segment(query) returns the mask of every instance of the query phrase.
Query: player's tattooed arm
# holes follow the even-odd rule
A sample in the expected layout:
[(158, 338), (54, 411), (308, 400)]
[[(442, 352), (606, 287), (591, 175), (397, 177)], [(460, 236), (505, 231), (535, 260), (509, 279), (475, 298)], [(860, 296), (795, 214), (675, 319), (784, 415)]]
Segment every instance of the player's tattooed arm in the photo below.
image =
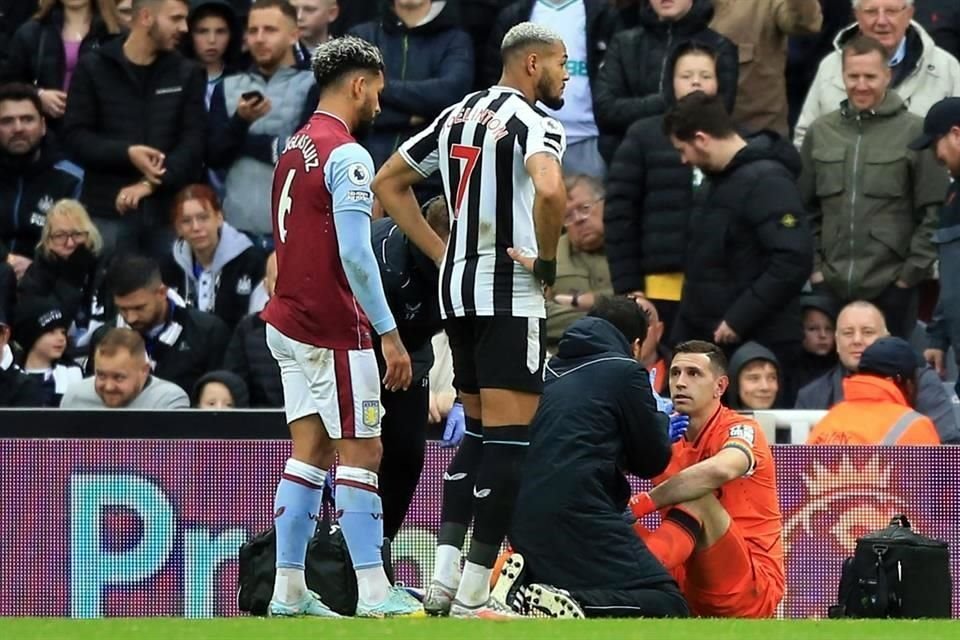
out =
[(539, 257), (544, 260), (555, 260), (557, 247), (562, 227), (562, 222), (566, 207), (567, 197), (560, 161), (555, 154), (545, 151), (535, 153), (526, 160), (526, 168), (532, 179), (535, 191), (534, 206), (533, 210), (535, 227), (539, 249)]

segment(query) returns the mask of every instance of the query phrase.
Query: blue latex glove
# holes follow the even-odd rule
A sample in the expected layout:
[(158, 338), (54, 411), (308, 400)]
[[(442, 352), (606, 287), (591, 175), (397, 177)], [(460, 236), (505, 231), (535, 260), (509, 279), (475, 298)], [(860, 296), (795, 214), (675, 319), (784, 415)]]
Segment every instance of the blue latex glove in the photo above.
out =
[(440, 446), (444, 448), (456, 447), (462, 441), (465, 431), (465, 416), (463, 406), (461, 402), (455, 402), (452, 407), (447, 417), (444, 431)]
[(690, 418), (688, 415), (677, 413), (673, 413), (668, 417), (670, 418), (669, 429), (669, 436), (670, 442), (676, 442), (685, 436), (685, 434), (689, 426)]
[(649, 371), (649, 379), (652, 393), (657, 404), (657, 410), (669, 416), (673, 413), (674, 406), (671, 399), (661, 397), (655, 390), (655, 385), (657, 370), (654, 368)]

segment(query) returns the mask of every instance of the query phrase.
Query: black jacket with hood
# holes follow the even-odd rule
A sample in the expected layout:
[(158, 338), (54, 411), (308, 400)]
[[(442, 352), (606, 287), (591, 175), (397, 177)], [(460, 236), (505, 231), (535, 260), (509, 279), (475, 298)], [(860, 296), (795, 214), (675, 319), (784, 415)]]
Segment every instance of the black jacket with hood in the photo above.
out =
[(672, 336), (674, 343), (694, 338), (712, 340), (714, 332), (723, 320), (743, 341), (754, 340), (771, 348), (776, 344), (799, 343), (802, 337), (801, 317), (798, 297), (812, 270), (814, 242), (796, 182), (800, 169), (800, 157), (791, 143), (770, 132), (763, 132), (749, 141), (722, 170), (708, 175), (708, 183), (698, 191), (697, 198), (703, 202), (694, 207), (681, 304)]
[(697, 39), (717, 51), (717, 75), (727, 110), (732, 113), (736, 95), (738, 75), (738, 51), (732, 41), (708, 28), (714, 12), (711, 0), (694, 0), (693, 6), (683, 18), (674, 22), (661, 22), (647, 0), (640, 5), (640, 26), (615, 34), (593, 85), (594, 112), (600, 133), (600, 152), (609, 163), (621, 138), (630, 125), (642, 118), (663, 113), (666, 107), (664, 88), (672, 84), (672, 77), (668, 75), (670, 53), (677, 43), (684, 40)]
[[(381, 167), (399, 145), (435, 118), (442, 110), (461, 99), (472, 88), (474, 69), (473, 49), (468, 34), (460, 28), (456, 1), (435, 0), (432, 5), (434, 16), (418, 26), (408, 27), (393, 12), (392, 3), (384, 5), (382, 18), (378, 21), (359, 24), (350, 29), (350, 34), (363, 38), (380, 48), (385, 62), (385, 85), (380, 97), (381, 112), (377, 117), (369, 134), (361, 142), (370, 153), (376, 167)], [(412, 116), (423, 118), (425, 122), (419, 125), (411, 125)]]
[[(641, 119), (630, 126), (618, 147), (608, 170), (604, 213), (605, 245), (614, 291), (618, 294), (644, 290), (647, 274), (683, 273), (693, 204), (694, 170), (684, 163), (663, 130), (663, 115), (659, 114)], [(678, 43), (666, 64), (666, 78), (672, 78), (679, 51), (687, 44), (695, 43), (708, 48), (713, 48), (694, 39)], [(676, 103), (673, 82), (664, 82), (663, 94), (667, 107)], [(717, 77), (720, 94), (724, 92), (724, 78)]]
[(46, 221), (46, 213), (58, 200), (66, 198), (76, 199), (80, 196), (83, 184), (84, 174), (82, 169), (65, 158), (48, 135), (43, 138), (37, 158), (29, 161), (23, 156), (12, 156), (0, 151), (0, 246), (0, 253), (5, 257), (7, 252), (32, 258)]
[(532, 579), (567, 589), (635, 589), (673, 582), (671, 577), (646, 549), (622, 515), (631, 492), (624, 471), (649, 479), (665, 469), (671, 458), (667, 416), (657, 412), (646, 369), (632, 358), (629, 345), (622, 333), (605, 320), (588, 316), (575, 322), (562, 336), (557, 355), (548, 362), (544, 371), (544, 392), (530, 428), (530, 442), (509, 537), (514, 548), (524, 555)]
[(729, 385), (725, 395), (724, 402), (729, 408), (737, 410), (749, 410), (740, 399), (739, 392), (739, 375), (741, 371), (748, 363), (759, 360), (771, 362), (777, 370), (779, 385), (779, 389), (773, 407), (781, 406), (778, 401), (784, 392), (784, 382), (779, 361), (772, 351), (755, 342), (750, 341), (740, 346), (731, 357), (727, 369), (727, 373), (729, 380)]
[[(171, 254), (161, 267), (163, 281), (180, 295), (189, 305), (214, 314), (222, 320), (232, 329), (248, 313), (250, 295), (263, 278), (265, 270), (265, 258), (261, 250), (255, 247), (247, 236), (225, 222), (221, 227), (220, 236), (211, 265), (198, 276), (194, 274), (195, 259), (189, 244), (182, 238), (175, 242)], [(200, 305), (200, 279), (212, 280), (213, 293), (212, 298), (207, 305)]]
[[(220, 79), (240, 70), (244, 61), (242, 52), (243, 46), (245, 19), (241, 22), (233, 5), (227, 0), (192, 0), (190, 4), (190, 12), (188, 18), (188, 27), (192, 31), (197, 20), (210, 15), (217, 15), (223, 18), (227, 24), (230, 32), (228, 43), (224, 55), (224, 69)], [(199, 61), (199, 56), (195, 49), (192, 37), (184, 37), (181, 44), (181, 51), (188, 58)]]
[(155, 193), (141, 201), (137, 214), (146, 215), (157, 221), (167, 221), (175, 194), (186, 185), (200, 181), (202, 174), (207, 120), (205, 105), (206, 74), (196, 63), (175, 52), (159, 53), (144, 77), (137, 76), (123, 52), (124, 38), (116, 38), (81, 59), (74, 73), (68, 97), (69, 107), (64, 118), (63, 138), (72, 156), (85, 170), (82, 199), (93, 217), (119, 217), (115, 202), (119, 190), (142, 179), (142, 175), (129, 159), (128, 148), (132, 145), (148, 145), (164, 153), (166, 171)]

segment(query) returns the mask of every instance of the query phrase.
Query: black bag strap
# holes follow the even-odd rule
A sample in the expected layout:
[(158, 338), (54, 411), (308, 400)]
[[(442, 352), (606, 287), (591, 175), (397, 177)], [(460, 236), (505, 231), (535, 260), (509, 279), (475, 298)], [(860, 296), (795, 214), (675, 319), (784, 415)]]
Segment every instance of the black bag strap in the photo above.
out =
[(888, 548), (882, 545), (874, 545), (873, 550), (876, 557), (875, 563), (876, 581), (876, 600), (871, 607), (880, 616), (885, 618), (888, 614), (888, 609), (890, 600), (888, 580), (883, 558)]

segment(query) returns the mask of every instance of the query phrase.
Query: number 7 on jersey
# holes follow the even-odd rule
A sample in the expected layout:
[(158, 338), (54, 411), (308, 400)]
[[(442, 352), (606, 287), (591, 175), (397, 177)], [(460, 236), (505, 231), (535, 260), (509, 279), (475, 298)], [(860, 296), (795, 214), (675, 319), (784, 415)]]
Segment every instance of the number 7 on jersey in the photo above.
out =
[(481, 150), (480, 148), (476, 146), (457, 144), (452, 144), (450, 151), (450, 157), (466, 162), (460, 173), (459, 184), (458, 183), (453, 215), (455, 220), (459, 217), (462, 201), (471, 175), (477, 163)]

